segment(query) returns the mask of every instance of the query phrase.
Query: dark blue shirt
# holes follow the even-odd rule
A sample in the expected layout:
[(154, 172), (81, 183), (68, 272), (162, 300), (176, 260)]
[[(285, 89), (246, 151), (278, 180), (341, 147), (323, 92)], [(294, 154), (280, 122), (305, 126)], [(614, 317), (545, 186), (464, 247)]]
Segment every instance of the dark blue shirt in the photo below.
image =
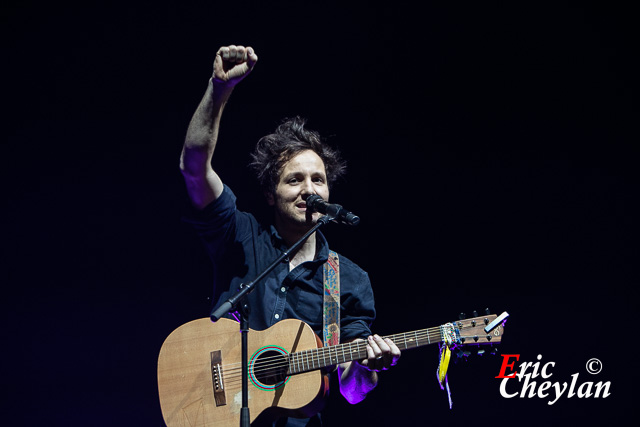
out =
[[(236, 196), (226, 185), (221, 196), (187, 220), (192, 223), (203, 240), (214, 266), (214, 299), (216, 308), (234, 294), (241, 284), (253, 280), (288, 248), (273, 226), (263, 228), (253, 215), (236, 210)], [(258, 283), (248, 297), (251, 309), (250, 328), (257, 330), (264, 330), (282, 319), (293, 318), (306, 322), (322, 339), (323, 275), (323, 265), (328, 259), (329, 247), (325, 237), (318, 231), (316, 257), (313, 261), (302, 263), (289, 272), (289, 262), (280, 263), (271, 273)], [(365, 338), (371, 334), (370, 326), (375, 317), (374, 298), (368, 274), (347, 258), (340, 254), (341, 330), (341, 341), (345, 342), (357, 338)]]

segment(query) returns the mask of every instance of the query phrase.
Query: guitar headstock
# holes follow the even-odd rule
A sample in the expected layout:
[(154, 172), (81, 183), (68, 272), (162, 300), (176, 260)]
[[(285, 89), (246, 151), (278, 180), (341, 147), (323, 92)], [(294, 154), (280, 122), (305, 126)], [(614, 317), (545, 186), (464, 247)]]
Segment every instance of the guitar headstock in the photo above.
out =
[[(454, 327), (449, 331), (453, 341), (454, 347), (461, 350), (460, 356), (467, 356), (469, 352), (458, 348), (464, 346), (473, 346), (490, 345), (495, 346), (501, 342), (504, 331), (504, 326), (509, 315), (506, 311), (499, 315), (493, 314), (486, 314), (483, 316), (479, 316), (474, 312), (474, 317), (464, 319), (462, 313), (460, 319), (448, 324), (449, 328)], [(480, 349), (477, 351), (481, 355), (485, 351)]]

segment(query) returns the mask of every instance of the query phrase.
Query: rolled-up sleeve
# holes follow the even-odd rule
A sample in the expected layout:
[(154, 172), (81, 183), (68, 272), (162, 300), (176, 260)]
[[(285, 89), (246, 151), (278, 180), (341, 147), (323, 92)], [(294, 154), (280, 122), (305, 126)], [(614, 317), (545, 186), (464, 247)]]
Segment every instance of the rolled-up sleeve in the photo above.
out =
[(237, 211), (236, 204), (236, 197), (230, 188), (225, 185), (222, 194), (214, 201), (201, 210), (195, 210), (183, 217), (183, 221), (192, 225), (198, 234), (203, 240), (211, 257), (215, 260), (220, 258), (225, 250), (235, 241), (243, 238), (242, 234), (246, 234), (250, 232), (250, 227), (244, 227), (240, 217), (242, 213)]

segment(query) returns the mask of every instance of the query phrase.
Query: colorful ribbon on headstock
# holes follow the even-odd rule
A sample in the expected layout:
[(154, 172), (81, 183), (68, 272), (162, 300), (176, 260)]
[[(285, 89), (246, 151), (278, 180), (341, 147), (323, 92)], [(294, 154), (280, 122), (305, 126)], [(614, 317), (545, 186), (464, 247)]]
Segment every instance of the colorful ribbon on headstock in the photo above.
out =
[(438, 380), (441, 389), (444, 391), (446, 387), (450, 408), (452, 408), (452, 403), (450, 390), (448, 382), (447, 373), (448, 368), (451, 356), (451, 349), (455, 342), (454, 339), (454, 332), (455, 328), (453, 324), (449, 323), (442, 326), (442, 335), (444, 340), (439, 344), (440, 350), (440, 354), (437, 372)]

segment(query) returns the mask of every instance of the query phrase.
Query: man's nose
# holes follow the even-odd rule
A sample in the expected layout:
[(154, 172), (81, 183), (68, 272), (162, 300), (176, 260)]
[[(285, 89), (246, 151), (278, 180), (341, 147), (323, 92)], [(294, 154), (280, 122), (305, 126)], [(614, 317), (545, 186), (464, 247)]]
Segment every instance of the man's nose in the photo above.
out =
[(302, 194), (308, 196), (316, 193), (315, 188), (311, 179), (307, 179), (303, 181), (301, 192), (302, 190)]

